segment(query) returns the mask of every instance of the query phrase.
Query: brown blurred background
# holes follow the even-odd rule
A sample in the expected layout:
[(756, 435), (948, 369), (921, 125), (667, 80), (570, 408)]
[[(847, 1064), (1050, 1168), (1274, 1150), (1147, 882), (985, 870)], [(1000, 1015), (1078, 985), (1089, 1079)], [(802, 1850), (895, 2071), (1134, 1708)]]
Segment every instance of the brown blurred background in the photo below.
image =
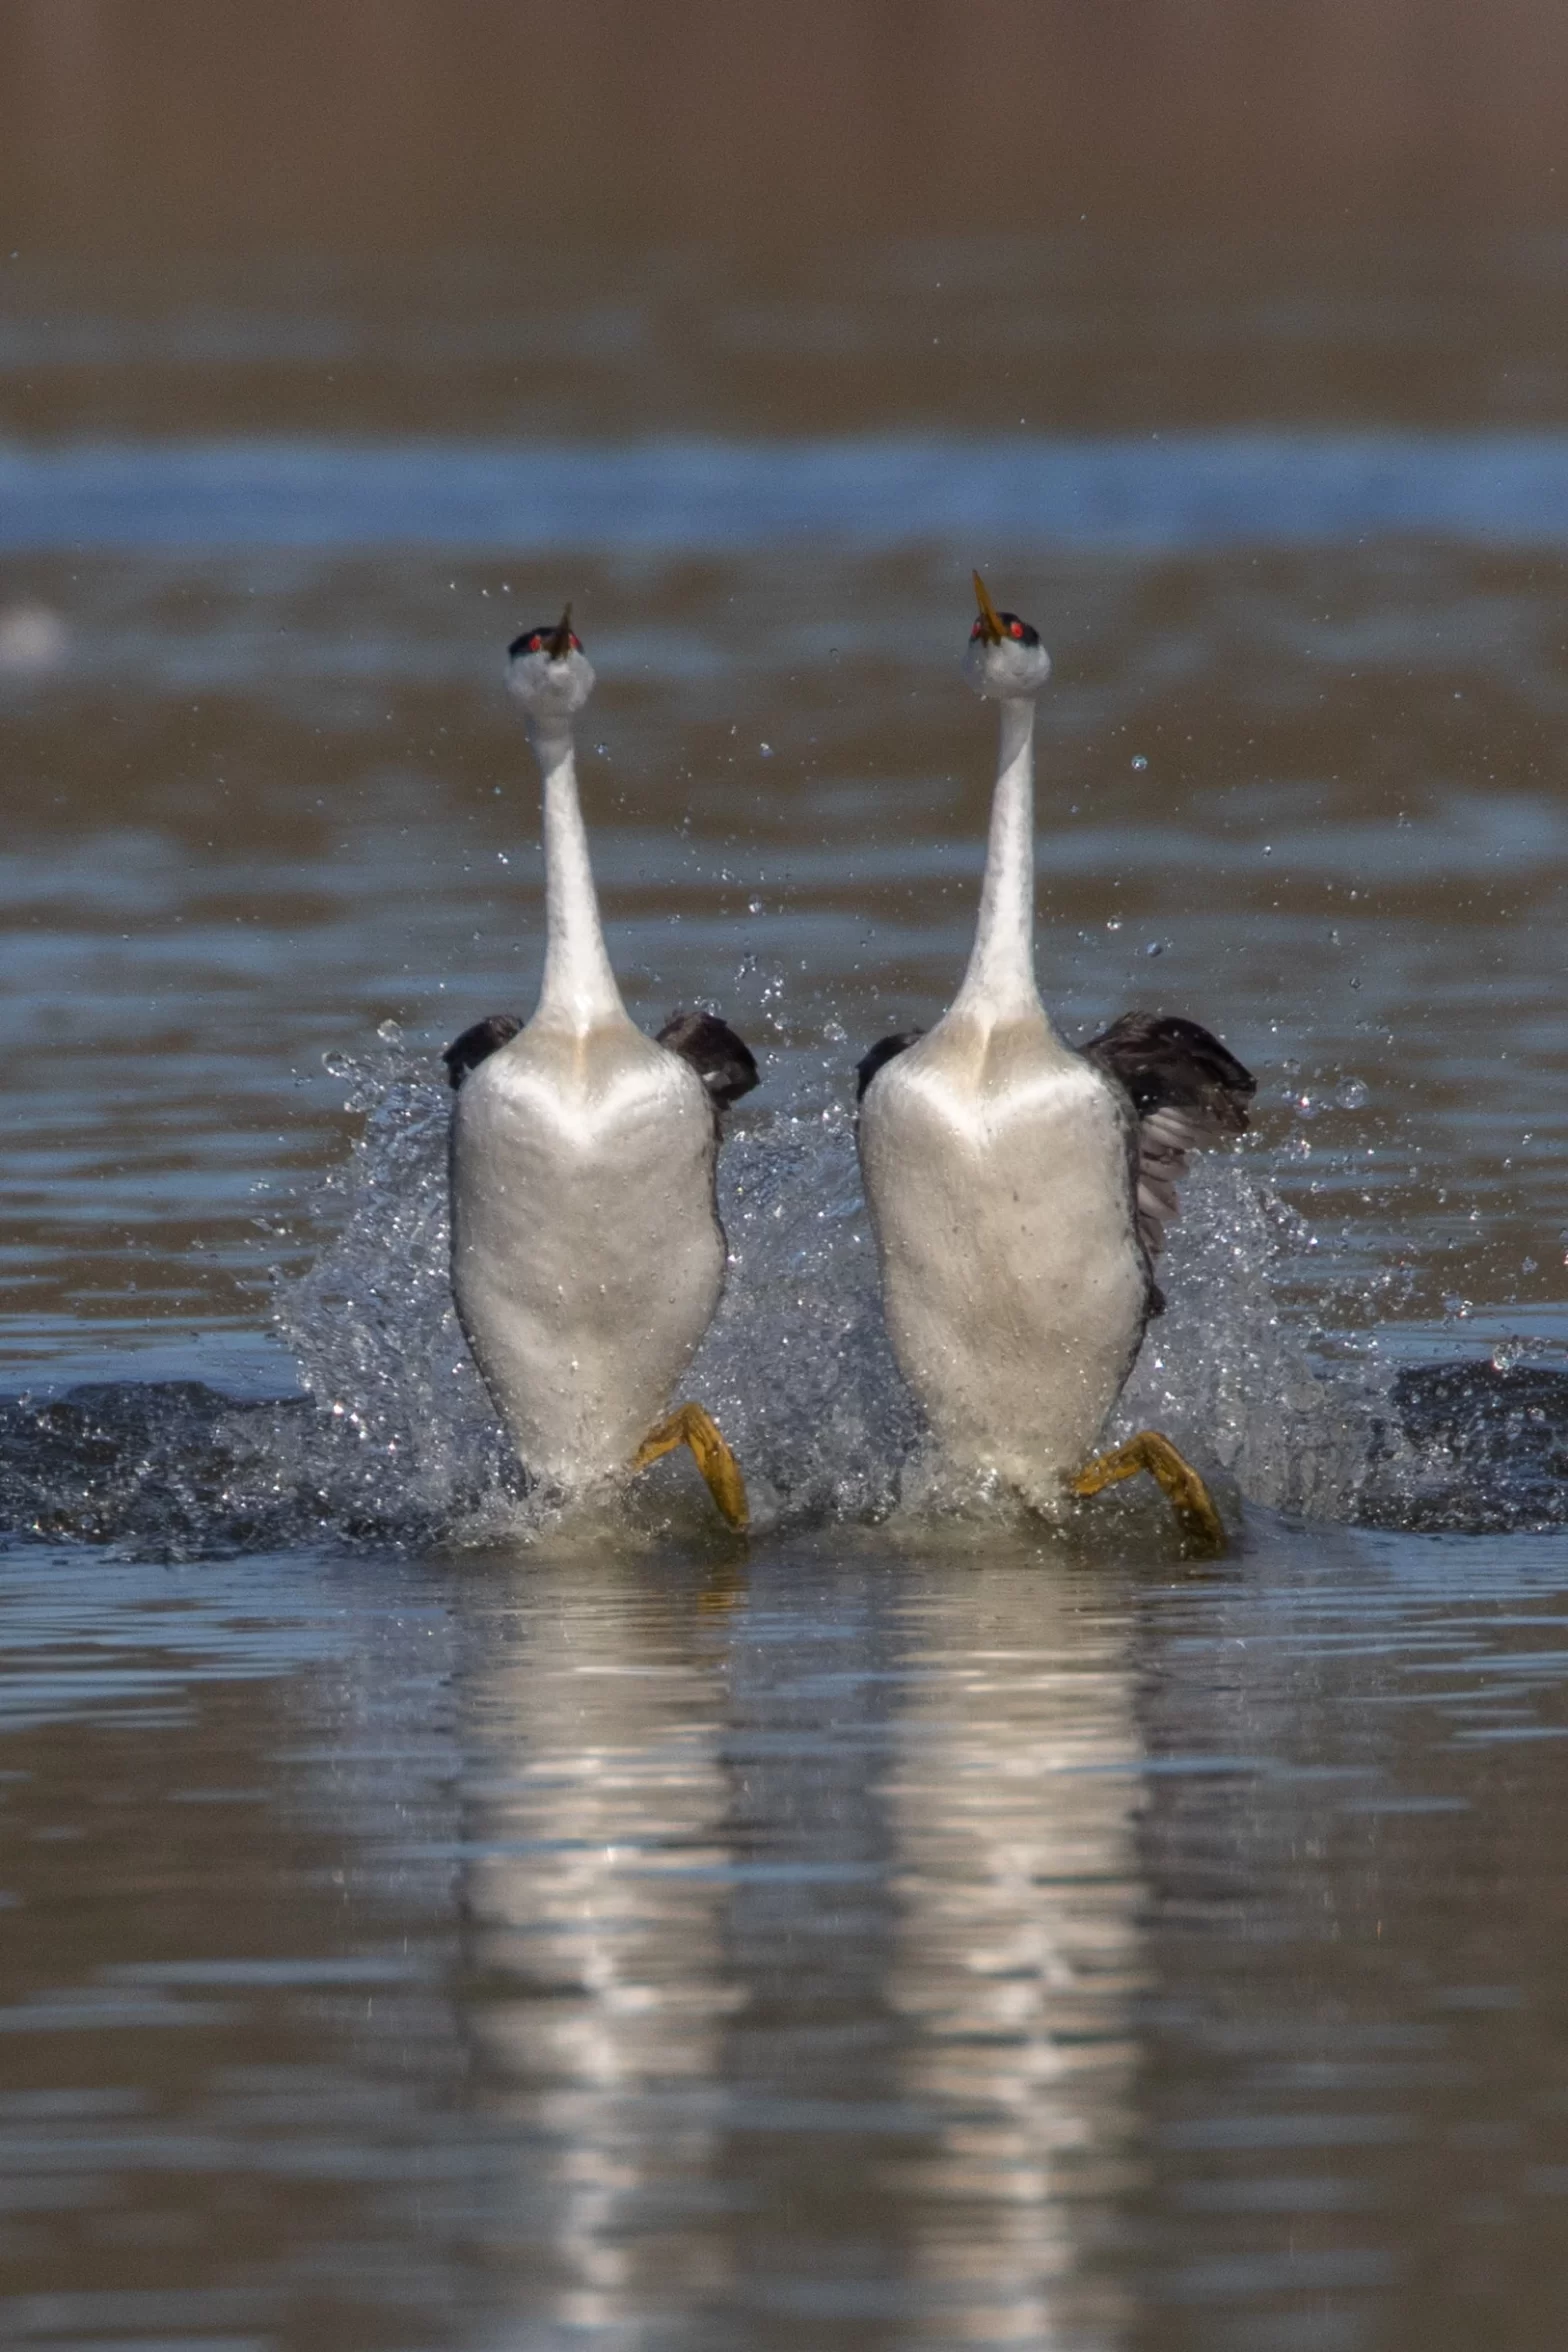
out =
[(10, 0), (0, 11), (0, 200), (13, 244), (90, 255), (273, 248), (428, 246), (434, 238), (552, 247), (613, 233), (632, 247), (695, 239), (763, 245), (784, 259), (801, 240), (855, 234), (1044, 230), (1089, 220), (1266, 236), (1280, 229), (1440, 225), (1460, 238), (1500, 225), (1555, 226), (1568, 211), (1563, 165), (1568, 13), (1548, 0), (1295, 0), (849, 0), (796, 0), (780, 8), (702, 0), (579, 0), (574, 6), (474, 0)]
[[(786, 8), (594, 0), (570, 8), (459, 0), (0, 0), (0, 266), (13, 341), (0, 377), (0, 434), (227, 428), (516, 431), (977, 429), (1150, 430), (1252, 420), (1556, 423), (1565, 407), (1568, 12), (1541, 0), (1485, 8), (1452, 0), (1247, 0), (803, 1)], [(107, 345), (108, 321), (140, 323), (143, 341)], [(193, 336), (239, 304), (244, 331)]]

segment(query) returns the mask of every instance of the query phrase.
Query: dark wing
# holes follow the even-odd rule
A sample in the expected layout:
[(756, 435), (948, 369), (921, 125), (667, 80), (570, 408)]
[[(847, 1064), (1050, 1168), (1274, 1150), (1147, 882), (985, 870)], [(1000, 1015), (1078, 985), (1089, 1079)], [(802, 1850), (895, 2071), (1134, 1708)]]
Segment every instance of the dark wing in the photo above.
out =
[(466, 1075), (520, 1032), (524, 1024), (518, 1017), (507, 1014), (496, 1014), (484, 1018), (467, 1029), (443, 1051), (442, 1058), (446, 1066), (450, 1085), (454, 1091), (460, 1088)]
[(657, 1034), (657, 1041), (688, 1062), (702, 1082), (716, 1111), (726, 1110), (760, 1083), (755, 1059), (741, 1038), (720, 1018), (709, 1013), (675, 1011)]
[(857, 1065), (857, 1103), (862, 1100), (871, 1081), (886, 1064), (918, 1041), (924, 1032), (918, 1028), (885, 1037), (868, 1050)]
[(1139, 1234), (1152, 1260), (1163, 1250), (1166, 1225), (1180, 1215), (1176, 1187), (1186, 1172), (1188, 1153), (1246, 1131), (1249, 1122), (1247, 1106), (1257, 1087), (1252, 1076), (1213, 1035), (1197, 1023), (1179, 1017), (1129, 1013), (1081, 1048), (1082, 1055), (1128, 1095), (1138, 1116), (1137, 1219)]

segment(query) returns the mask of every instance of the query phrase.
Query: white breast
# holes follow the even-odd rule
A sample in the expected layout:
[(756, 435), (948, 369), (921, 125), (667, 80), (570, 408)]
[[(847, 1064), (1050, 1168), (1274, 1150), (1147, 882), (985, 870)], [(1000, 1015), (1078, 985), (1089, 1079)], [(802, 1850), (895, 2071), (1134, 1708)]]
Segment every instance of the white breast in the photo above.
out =
[(1126, 1137), (1116, 1100), (1095, 1073), (1060, 1044), (1042, 1018), (991, 1031), (982, 1043), (950, 1026), (952, 1017), (877, 1074), (861, 1108), (860, 1148), (866, 1191), (878, 1241), (887, 1319), (895, 1354), (946, 1455), (960, 1466), (995, 1470), (1042, 1509), (1060, 1504), (1061, 1480), (1089, 1457), (1133, 1361), (1145, 1313), (1147, 1273), (1134, 1233)]
[(477, 1362), (530, 1472), (574, 1490), (627, 1467), (704, 1333), (722, 1289), (725, 1251), (714, 1202), (715, 1129), (705, 1090), (693, 1071), (626, 1022), (575, 1035), (537, 1021), (468, 1076), (456, 1100), (452, 1136), (453, 1283), (458, 1312)]

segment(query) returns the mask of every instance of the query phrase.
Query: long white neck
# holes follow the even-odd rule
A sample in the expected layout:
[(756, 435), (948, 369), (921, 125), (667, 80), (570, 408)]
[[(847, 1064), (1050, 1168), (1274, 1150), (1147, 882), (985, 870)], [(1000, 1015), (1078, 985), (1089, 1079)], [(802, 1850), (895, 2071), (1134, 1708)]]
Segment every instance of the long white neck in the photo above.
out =
[(626, 1017), (604, 942), (577, 786), (573, 740), (570, 727), (528, 730), (543, 778), (547, 932), (545, 967), (535, 1019), (543, 1017), (581, 1031), (617, 1014)]
[(1036, 710), (1032, 696), (1001, 701), (999, 768), (994, 790), (980, 911), (971, 956), (953, 1010), (983, 1013), (995, 1021), (1041, 1008), (1034, 971), (1033, 740)]

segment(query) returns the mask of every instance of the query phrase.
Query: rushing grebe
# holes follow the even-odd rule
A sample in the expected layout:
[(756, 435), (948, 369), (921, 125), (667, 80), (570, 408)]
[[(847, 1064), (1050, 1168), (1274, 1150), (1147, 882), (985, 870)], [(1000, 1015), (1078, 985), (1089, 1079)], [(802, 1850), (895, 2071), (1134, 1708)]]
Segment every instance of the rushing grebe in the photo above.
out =
[(593, 689), (595, 675), (571, 629), (569, 606), (559, 625), (526, 631), (509, 648), (508, 687), (518, 697), (543, 780), (547, 931), (543, 984), (530, 1021), (495, 1015), (460, 1036), (445, 1056), (456, 1093), (451, 1134), (452, 1276), (457, 1312), (475, 1359), (527, 1469), (549, 1488), (577, 1497), (688, 1444), (725, 1519), (743, 1528), (748, 1509), (741, 1471), (710, 1416), (694, 1402), (669, 1410), (672, 1391), (708, 1326), (722, 1291), (727, 1248), (716, 1210), (717, 1109), (756, 1083), (755, 1065), (741, 1041), (712, 1015), (678, 1015), (655, 1042), (625, 1012), (604, 943), (576, 780), (572, 723)]
[(1181, 1019), (1129, 1014), (1079, 1052), (1063, 1041), (1042, 1004), (1034, 975), (1033, 741), (1036, 697), (1050, 673), (1049, 658), (1032, 626), (996, 609), (976, 574), (978, 609), (964, 670), (974, 691), (1001, 704), (1000, 753), (980, 911), (971, 959), (953, 1006), (931, 1030), (883, 1040), (861, 1062), (860, 1154), (894, 1352), (947, 1460), (995, 1475), (1047, 1513), (1146, 1468), (1159, 1480), (1188, 1536), (1210, 1549), (1223, 1547), (1224, 1529), (1204, 1483), (1161, 1434), (1149, 1431), (1090, 1461), (1161, 1298), (1152, 1273), (1189, 1149), (1245, 1129), (1253, 1079), (1207, 1030)]

